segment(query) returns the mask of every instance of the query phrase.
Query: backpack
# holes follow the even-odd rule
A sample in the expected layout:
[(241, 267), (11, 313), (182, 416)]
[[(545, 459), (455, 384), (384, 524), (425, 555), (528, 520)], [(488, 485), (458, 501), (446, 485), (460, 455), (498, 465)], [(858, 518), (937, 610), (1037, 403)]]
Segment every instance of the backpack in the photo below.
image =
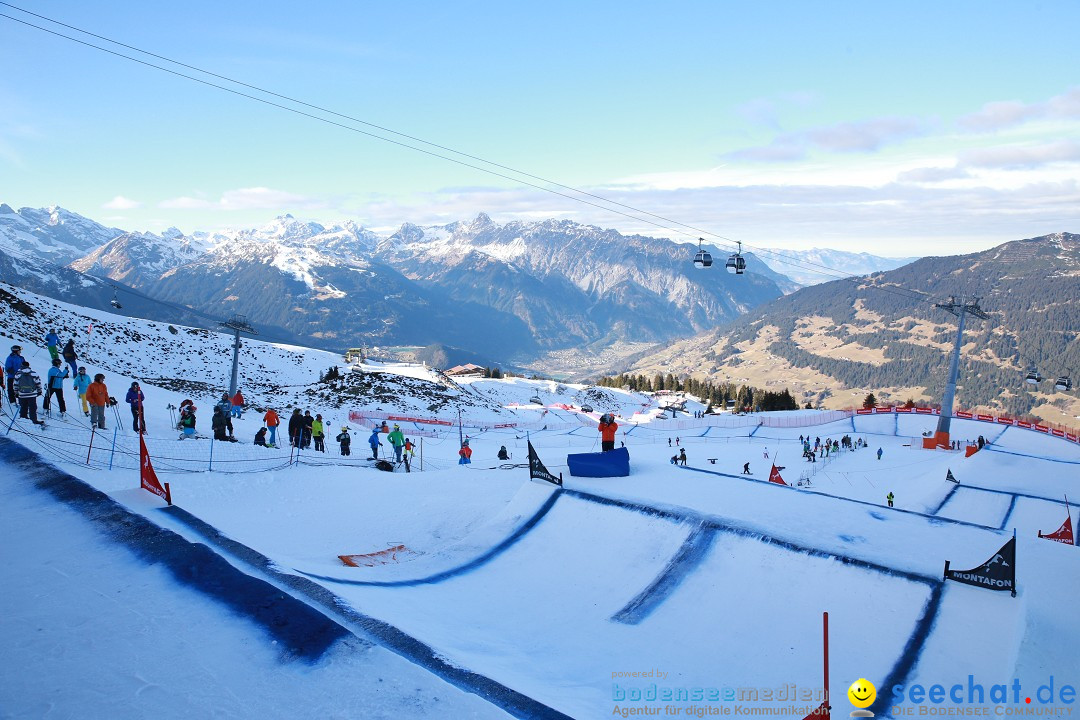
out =
[(21, 395), (26, 395), (35, 394), (37, 391), (37, 384), (33, 375), (28, 371), (20, 373), (18, 383), (18, 393)]

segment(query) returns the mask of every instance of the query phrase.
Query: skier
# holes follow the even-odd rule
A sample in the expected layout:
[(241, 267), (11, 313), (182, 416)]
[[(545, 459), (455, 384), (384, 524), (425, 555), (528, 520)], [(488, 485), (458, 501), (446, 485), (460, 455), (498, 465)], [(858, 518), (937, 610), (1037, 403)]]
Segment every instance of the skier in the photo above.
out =
[(69, 339), (61, 353), (63, 360), (69, 364), (72, 378), (76, 376), (78, 371), (77, 364), (78, 356), (74, 348), (74, 339)]
[(272, 409), (268, 409), (264, 415), (263, 420), (270, 434), (268, 445), (270, 447), (276, 447), (276, 435), (277, 429), (280, 423), (280, 420), (276, 412)]
[(510, 460), (509, 455), (505, 445), (501, 446), (497, 456), (499, 460)]
[(7, 387), (9, 402), (13, 404), (17, 402), (18, 396), (15, 390), (14, 383), (15, 377), (21, 369), (23, 359), (21, 355), (21, 347), (17, 345), (11, 346), (11, 353), (6, 359), (4, 367), (7, 378)]
[(17, 392), (20, 407), (19, 416), (23, 419), (30, 419), (34, 425), (44, 425), (44, 421), (39, 421), (37, 415), (37, 397), (42, 394), (42, 385), (40, 377), (32, 370), (28, 361), (23, 360), (21, 366), (14, 379), (14, 386)]
[(59, 359), (51, 361), (53, 366), (49, 370), (47, 378), (47, 388), (43, 402), (43, 409), (47, 411), (50, 409), (50, 399), (52, 395), (56, 395), (58, 403), (61, 419), (66, 415), (66, 404), (63, 392), (63, 380), (69, 376), (67, 368), (61, 371), (62, 362)]
[(214, 407), (214, 412), (212, 420), (212, 427), (214, 439), (220, 441), (228, 441), (230, 437), (227, 432), (227, 416), (219, 405)]
[(769, 454), (767, 446), (764, 448), (763, 455), (763, 459), (769, 459)]
[(882, 456), (883, 452), (882, 448), (879, 447), (876, 454), (877, 454), (877, 459), (880, 460)]
[(686, 453), (685, 448), (681, 448), (679, 455), (679, 461), (682, 466), (686, 466), (687, 462), (687, 457)]
[(340, 433), (335, 438), (338, 443), (339, 441), (340, 449), (340, 454), (343, 456), (349, 456), (350, 454), (351, 437), (347, 427), (343, 426)]
[(311, 445), (312, 435), (312, 431), (314, 420), (309, 410), (306, 409), (302, 420), (301, 437), (301, 449), (308, 449)]
[(133, 431), (137, 433), (146, 432), (144, 413), (144, 401), (145, 397), (140, 388), (139, 383), (133, 382), (126, 395), (125, 401), (129, 404), (133, 420)]
[(613, 416), (611, 413), (606, 413), (600, 417), (598, 428), (602, 438), (601, 446), (603, 452), (614, 450), (615, 434), (618, 428)]
[(459, 464), (462, 465), (471, 464), (471, 459), (472, 451), (469, 445), (469, 439), (464, 439), (461, 448), (459, 451)]
[(299, 448), (301, 440), (303, 424), (303, 417), (299, 408), (296, 408), (290, 417), (288, 425), (289, 440), (291, 446)]
[(230, 408), (231, 416), (239, 419), (242, 418), (244, 399), (239, 387), (230, 400), (231, 410)]
[(890, 508), (894, 507), (894, 494), (890, 491), (886, 497), (888, 506)]
[(403, 433), (396, 422), (393, 427), (393, 431), (388, 434), (388, 439), (394, 450), (396, 462), (401, 462), (402, 448), (404, 444), (404, 438)]
[(182, 431), (180, 439), (190, 438), (194, 440), (196, 432), (196, 406), (189, 400), (187, 400), (188, 405), (181, 407), (181, 419), (179, 424)]
[(254, 444), (260, 446), (267, 447), (266, 437), (267, 431), (267, 427), (262, 427), (256, 434), (254, 440)]
[(229, 436), (232, 436), (234, 431), (231, 421), (231, 412), (232, 404), (229, 396), (227, 392), (224, 392), (220, 401), (217, 403), (216, 407), (220, 409), (225, 419), (226, 427)]
[(372, 457), (369, 459), (378, 459), (378, 447), (382, 445), (379, 435), (380, 435), (380, 428), (377, 426), (373, 428), (373, 432), (369, 438), (369, 444), (371, 449)]
[(669, 448), (672, 447), (672, 441), (670, 437), (668, 439), (668, 444)]
[(743, 474), (749, 475), (753, 473), (750, 472), (750, 466), (749, 462), (748, 462), (744, 464), (743, 471), (742, 475)]
[(324, 443), (325, 433), (324, 425), (321, 414), (317, 414), (312, 424), (312, 437), (314, 441), (315, 450), (321, 452), (325, 452), (325, 447)]
[(45, 337), (45, 341), (52, 360), (59, 359), (60, 355), (59, 356), (58, 346), (60, 342), (60, 338), (59, 337), (54, 329), (50, 329), (50, 332)]
[(411, 462), (413, 461), (415, 454), (415, 446), (408, 437), (405, 439), (404, 452), (403, 456), (407, 472), (411, 472)]
[(91, 427), (95, 426), (99, 429), (106, 429), (105, 420), (105, 410), (108, 404), (109, 399), (109, 395), (107, 387), (104, 382), (105, 378), (103, 374), (99, 373), (94, 376), (94, 380), (88, 387), (85, 396), (90, 408)]

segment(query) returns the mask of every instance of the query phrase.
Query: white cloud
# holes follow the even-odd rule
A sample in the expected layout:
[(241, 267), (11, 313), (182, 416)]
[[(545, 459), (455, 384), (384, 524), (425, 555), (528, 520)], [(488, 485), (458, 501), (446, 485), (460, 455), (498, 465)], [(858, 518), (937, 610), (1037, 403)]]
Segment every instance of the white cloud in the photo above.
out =
[(961, 164), (973, 167), (1014, 169), (1030, 169), (1054, 163), (1080, 161), (1080, 143), (1065, 140), (1037, 145), (1011, 145), (976, 149), (961, 154)]
[(985, 104), (980, 110), (958, 119), (957, 124), (961, 129), (974, 132), (994, 132), (1033, 120), (1042, 119), (1073, 119), (1080, 118), (1080, 87), (1074, 87), (1062, 94), (1055, 96), (1044, 102), (1024, 103), (1017, 101), (997, 101)]
[(100, 206), (105, 209), (120, 210), (129, 210), (141, 207), (142, 203), (138, 201), (134, 200), (118, 195), (111, 200)]
[(253, 187), (225, 191), (217, 201), (204, 198), (184, 196), (163, 201), (158, 204), (158, 208), (173, 209), (193, 209), (235, 211), (267, 209), (277, 211), (325, 209), (332, 205), (326, 200), (284, 191), (261, 187)]
[(769, 145), (743, 149), (724, 154), (724, 158), (736, 160), (766, 162), (783, 162), (803, 159), (812, 149), (835, 153), (873, 153), (886, 146), (926, 134), (932, 125), (930, 121), (914, 117), (886, 116), (855, 122), (847, 122), (778, 135)]

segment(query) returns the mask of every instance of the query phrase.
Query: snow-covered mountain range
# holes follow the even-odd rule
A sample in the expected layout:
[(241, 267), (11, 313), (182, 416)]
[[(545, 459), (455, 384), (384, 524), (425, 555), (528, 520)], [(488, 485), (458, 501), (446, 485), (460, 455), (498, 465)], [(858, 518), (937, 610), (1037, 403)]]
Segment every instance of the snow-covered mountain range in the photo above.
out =
[[(334, 349), (363, 345), (426, 345), (437, 343), (470, 349), (498, 361), (525, 359), (545, 350), (588, 346), (603, 347), (617, 341), (666, 342), (718, 325), (790, 290), (793, 284), (748, 253), (746, 275), (727, 275), (720, 266), (706, 272), (693, 268), (691, 246), (564, 221), (497, 224), (482, 212), (473, 221), (430, 227), (405, 224), (387, 238), (353, 223), (326, 226), (285, 215), (260, 228), (188, 233), (172, 228), (160, 234), (110, 229), (59, 208), (13, 210), (4, 204), (0, 213), (0, 249), (7, 260), (35, 257), (61, 276), (60, 265), (115, 283), (154, 298), (222, 318), (241, 313), (258, 327), (272, 328), (279, 337), (307, 340)], [(71, 287), (42, 276), (28, 279), (26, 269), (0, 263), (0, 278), (38, 292), (101, 307), (89, 297), (67, 297)], [(718, 259), (728, 252), (711, 248)]]
[(795, 250), (770, 248), (763, 252), (764, 260), (803, 287), (831, 281), (845, 275), (861, 276), (894, 269), (915, 261), (918, 257), (883, 257), (864, 252), (852, 252), (823, 248), (813, 248), (809, 250)]

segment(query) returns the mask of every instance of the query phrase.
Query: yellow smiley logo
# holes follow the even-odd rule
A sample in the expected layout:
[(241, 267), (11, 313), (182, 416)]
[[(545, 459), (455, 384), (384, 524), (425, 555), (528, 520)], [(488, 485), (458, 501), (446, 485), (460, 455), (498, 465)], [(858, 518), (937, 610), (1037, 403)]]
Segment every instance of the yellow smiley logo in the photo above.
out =
[(876, 687), (866, 679), (860, 678), (851, 685), (848, 690), (848, 697), (853, 706), (860, 708), (866, 708), (872, 704), (876, 698)]

